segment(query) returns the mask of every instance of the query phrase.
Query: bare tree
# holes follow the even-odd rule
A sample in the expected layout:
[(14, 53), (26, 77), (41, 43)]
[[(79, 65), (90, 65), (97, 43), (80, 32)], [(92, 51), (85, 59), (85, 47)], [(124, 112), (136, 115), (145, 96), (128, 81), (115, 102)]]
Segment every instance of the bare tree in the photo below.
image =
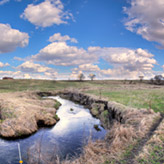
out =
[(140, 77), (139, 75), (140, 82), (142, 82), (144, 78), (145, 77), (141, 75)]
[(90, 75), (88, 76), (91, 80), (92, 82), (93, 80), (96, 76), (97, 75), (90, 73), (92, 74), (88, 74)]
[(85, 77), (83, 73), (81, 73), (78, 75), (78, 79), (81, 81), (85, 79)]
[(154, 79), (152, 77), (150, 80), (151, 85), (152, 84), (154, 84)]

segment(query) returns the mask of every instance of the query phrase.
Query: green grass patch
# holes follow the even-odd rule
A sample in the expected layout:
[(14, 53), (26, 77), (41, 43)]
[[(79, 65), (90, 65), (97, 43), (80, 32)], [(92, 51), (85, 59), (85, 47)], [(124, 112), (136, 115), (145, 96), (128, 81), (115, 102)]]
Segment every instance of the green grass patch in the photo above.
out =
[(148, 158), (144, 159), (143, 157), (143, 159), (139, 159), (138, 162), (140, 164), (163, 164), (164, 162), (164, 151), (163, 146), (154, 145), (151, 152), (150, 151), (150, 156), (149, 154)]
[(56, 120), (59, 121), (60, 119), (56, 113), (54, 116), (55, 121)]
[(70, 111), (74, 111), (74, 109), (72, 108), (70, 108)]
[(61, 104), (59, 101), (55, 100), (55, 103), (54, 108), (56, 109), (60, 109), (58, 108), (62, 105)]
[[(141, 108), (145, 108), (149, 109), (150, 108), (154, 110), (155, 112), (159, 112), (164, 113), (164, 93), (163, 95), (164, 90), (127, 90), (114, 91), (110, 92), (111, 91), (102, 90), (101, 93), (103, 97), (108, 98), (109, 101), (115, 101), (119, 103), (123, 104), (127, 106), (134, 107), (139, 109)], [(95, 90), (89, 90), (91, 91), (87, 91), (87, 93), (93, 94), (99, 96), (99, 91)]]

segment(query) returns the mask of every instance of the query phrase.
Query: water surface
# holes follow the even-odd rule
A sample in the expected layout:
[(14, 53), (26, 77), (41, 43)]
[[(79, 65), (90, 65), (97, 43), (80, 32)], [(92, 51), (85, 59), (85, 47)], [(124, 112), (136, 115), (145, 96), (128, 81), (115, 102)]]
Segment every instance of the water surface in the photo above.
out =
[[(90, 114), (89, 110), (80, 105), (74, 103), (68, 100), (63, 99), (57, 96), (55, 97), (47, 97), (58, 100), (62, 104), (58, 110), (57, 115), (59, 116), (60, 120), (56, 125), (51, 128), (43, 128), (39, 129), (37, 133), (34, 134), (27, 138), (11, 141), (0, 139), (0, 164), (18, 164), (19, 160), (17, 144), (20, 143), (23, 161), (26, 164), (29, 158), (33, 160), (36, 164), (40, 158), (45, 160), (40, 162), (46, 164), (48, 160), (53, 160), (57, 156), (63, 159), (71, 157), (80, 154), (83, 146), (87, 144), (88, 139), (96, 140), (99, 139), (104, 139), (106, 132), (100, 125), (100, 120), (95, 118)], [(94, 127), (95, 124), (98, 125), (101, 131), (97, 131)]]

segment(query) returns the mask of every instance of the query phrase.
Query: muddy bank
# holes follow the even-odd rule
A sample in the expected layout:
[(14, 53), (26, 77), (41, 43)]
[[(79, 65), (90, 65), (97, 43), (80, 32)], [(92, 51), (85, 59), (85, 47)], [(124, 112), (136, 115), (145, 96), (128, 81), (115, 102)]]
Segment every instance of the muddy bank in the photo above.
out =
[[(77, 92), (73, 92), (67, 91), (69, 92), (63, 92), (57, 93), (63, 98), (68, 99), (72, 101), (76, 102), (82, 105), (87, 106), (87, 108), (89, 108), (92, 114), (93, 115), (101, 120), (103, 124), (106, 128), (110, 128), (111, 123), (113, 123), (113, 121), (117, 121), (120, 123), (125, 123), (128, 118), (127, 113), (128, 115), (129, 111), (136, 111), (137, 113), (137, 109), (127, 107), (121, 104), (114, 102), (101, 99), (98, 99), (95, 95), (93, 98), (93, 96)], [(141, 109), (140, 112), (144, 114), (151, 113), (151, 112), (146, 109)]]
[(51, 126), (55, 124), (58, 120), (57, 116), (56, 115), (56, 111), (59, 105), (60, 105), (58, 101), (47, 99), (43, 99), (37, 94), (33, 92), (17, 92), (13, 93), (1, 93), (0, 96), (0, 135), (1, 137), (10, 138), (16, 138), (24, 136), (29, 135), (37, 131), (40, 126)]
[[(70, 100), (79, 104), (82, 105), (86, 106), (90, 111), (92, 114), (94, 116), (100, 119), (101, 120), (103, 125), (107, 128), (111, 128), (111, 124), (116, 121), (116, 122), (121, 124), (125, 124), (127, 123), (136, 125), (139, 121), (140, 120), (149, 116), (149, 115), (158, 116), (160, 119), (160, 113), (156, 113), (151, 109), (138, 109), (126, 106), (116, 102), (110, 101), (108, 101), (104, 99), (100, 99), (96, 96), (91, 95), (82, 93), (77, 91), (62, 91), (60, 92), (37, 92), (37, 95), (42, 96), (51, 96), (58, 95), (63, 98), (66, 99)], [(137, 123), (135, 120), (138, 116), (139, 116)], [(134, 117), (134, 121), (133, 119)]]
[(134, 147), (142, 141), (145, 137), (149, 135), (153, 128), (161, 119), (160, 113), (156, 113), (151, 109), (138, 109), (127, 107), (121, 104), (101, 99), (101, 100), (94, 96), (89, 95), (77, 92), (64, 91), (58, 94), (63, 98), (71, 100), (80, 104), (88, 107), (93, 115), (100, 119), (105, 128), (110, 129), (109, 133), (106, 135), (106, 139), (103, 141), (98, 141), (93, 143), (89, 143), (84, 149), (83, 154), (79, 158), (68, 161), (64, 161), (63, 164), (72, 163), (72, 164), (79, 163), (87, 163), (85, 164), (93, 163), (97, 164), (102, 163), (121, 163), (121, 161), (129, 150)]
[(57, 92), (37, 92), (38, 95), (42, 97), (45, 96), (51, 96), (58, 95), (63, 98), (66, 99), (70, 100), (77, 103), (81, 105), (83, 105), (89, 109), (92, 115), (98, 118), (102, 121), (102, 125), (107, 128), (110, 128), (110, 126), (114, 119), (121, 123), (125, 122), (125, 117), (124, 119), (125, 111), (129, 110), (129, 108), (125, 107), (125, 106), (115, 102), (107, 102), (109, 101), (99, 99), (94, 96), (94, 97), (89, 95), (78, 92), (64, 91), (56, 93)]

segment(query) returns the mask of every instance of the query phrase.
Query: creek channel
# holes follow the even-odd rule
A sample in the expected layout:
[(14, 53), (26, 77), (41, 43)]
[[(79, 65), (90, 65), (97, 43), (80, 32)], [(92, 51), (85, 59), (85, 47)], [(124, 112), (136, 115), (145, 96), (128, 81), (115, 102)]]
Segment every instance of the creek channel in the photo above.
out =
[(107, 132), (101, 125), (100, 119), (95, 118), (91, 115), (90, 111), (83, 106), (75, 103), (71, 101), (63, 99), (58, 96), (45, 97), (55, 99), (59, 101), (62, 105), (58, 108), (57, 114), (60, 120), (57, 124), (50, 128), (41, 128), (34, 134), (28, 137), (23, 139), (11, 140), (7, 140), (0, 138), (0, 164), (19, 164), (18, 144), (19, 142), (21, 149), (22, 159), (24, 164), (29, 164), (31, 160), (32, 162), (37, 164), (39, 160), (41, 164), (46, 164), (50, 161), (52, 161), (58, 156), (62, 160), (68, 158), (68, 159), (72, 157), (80, 155), (84, 147), (87, 143), (89, 139), (93, 141), (100, 139), (104, 139)]

